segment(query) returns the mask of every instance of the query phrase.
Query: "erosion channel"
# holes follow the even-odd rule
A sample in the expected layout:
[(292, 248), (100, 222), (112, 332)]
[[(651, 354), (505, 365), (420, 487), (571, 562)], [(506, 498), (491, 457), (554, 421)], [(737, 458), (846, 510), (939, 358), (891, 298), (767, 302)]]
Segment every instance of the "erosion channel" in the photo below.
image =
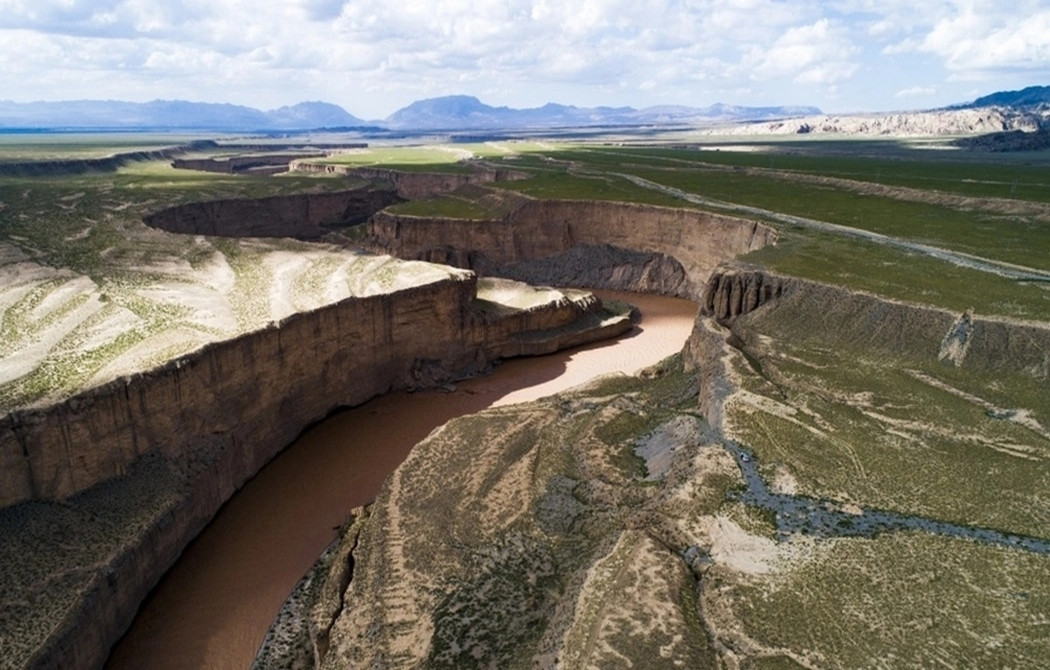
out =
[(332, 542), (351, 508), (371, 502), (386, 476), (403, 460), (412, 446), (449, 419), (493, 406), (535, 399), (613, 371), (632, 373), (680, 350), (692, 329), (698, 306), (687, 300), (648, 295), (598, 291), (600, 298), (631, 302), (642, 313), (637, 328), (615, 342), (599, 343), (542, 357), (510, 360), (499, 366), (492, 375), (469, 379), (447, 389), (390, 394), (333, 416), (309, 430), (237, 493), (178, 561), (144, 607), (108, 662), (110, 668), (248, 667), (282, 601), (328, 543)]

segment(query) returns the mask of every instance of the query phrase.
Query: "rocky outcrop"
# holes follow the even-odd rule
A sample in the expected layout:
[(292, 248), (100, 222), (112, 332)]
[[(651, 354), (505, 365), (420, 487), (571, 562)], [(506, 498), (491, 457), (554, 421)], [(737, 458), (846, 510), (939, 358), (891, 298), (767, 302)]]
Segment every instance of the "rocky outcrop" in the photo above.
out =
[[(12, 634), (9, 627), (26, 626), (45, 636), (18, 633), (19, 648), (9, 651), (14, 663), (33, 667), (98, 666), (130, 622), (142, 599), (229, 496), (309, 425), (340, 406), (354, 405), (391, 390), (440, 384), (482, 370), (504, 356), (537, 354), (618, 334), (632, 327), (627, 314), (609, 315), (590, 294), (578, 293), (525, 310), (477, 304), (477, 277), (467, 272), (451, 272), (449, 278), (384, 295), (350, 299), (310, 312), (295, 314), (272, 327), (208, 346), (156, 369), (91, 389), (55, 406), (12, 413), (0, 418), (0, 526), (12, 603), (38, 603), (13, 617), (0, 616), (0, 635)], [(64, 551), (47, 552), (60, 539)]]
[(839, 347), (853, 347), (903, 358), (937, 361), (984, 371), (1018, 373), (1040, 380), (1050, 379), (1050, 326), (1042, 323), (1017, 321), (977, 315), (969, 311), (961, 314), (928, 305), (895, 301), (868, 293), (808, 280), (780, 275), (756, 268), (728, 266), (715, 272), (708, 284), (701, 307), (703, 313), (728, 326), (738, 338), (746, 339), (761, 330), (775, 331), (779, 336), (799, 343), (821, 338), (832, 332)]
[(295, 160), (324, 157), (325, 153), (318, 151), (305, 152), (301, 151), (296, 153), (260, 153), (243, 156), (234, 156), (207, 158), (175, 158), (172, 162), (172, 167), (176, 169), (184, 169), (226, 174), (252, 173), (257, 174), (274, 174), (287, 171), (290, 163)]
[[(546, 270), (552, 279), (586, 277), (593, 259), (603, 260), (603, 254), (561, 256), (579, 247), (614, 248), (633, 264), (640, 260), (637, 254), (647, 254), (642, 265), (653, 262), (674, 273), (684, 272), (685, 279), (672, 277), (673, 295), (688, 297), (699, 295), (712, 270), (721, 262), (774, 242), (777, 234), (772, 228), (752, 221), (693, 210), (610, 202), (550, 200), (527, 200), (501, 220), (475, 220), (414, 217), (379, 212), (369, 220), (369, 238), (377, 249), (405, 259), (441, 258), (487, 273), (539, 279)], [(624, 283), (609, 288), (638, 289), (646, 284), (638, 280), (645, 272), (621, 273)], [(555, 270), (559, 258), (579, 262), (582, 267)], [(534, 263), (547, 259), (544, 265)]]
[(758, 269), (746, 270), (733, 268), (713, 273), (705, 287), (703, 297), (700, 304), (702, 310), (720, 322), (727, 322), (737, 317), (748, 313), (781, 296), (784, 289), (784, 278), (766, 273)]
[(985, 134), (974, 137), (957, 139), (952, 143), (956, 146), (973, 151), (988, 152), (1003, 152), (1040, 151), (1050, 148), (1050, 128), (1044, 127), (1034, 131), (1014, 130), (1005, 132)]
[(475, 165), (470, 172), (427, 173), (419, 172), (406, 172), (381, 168), (365, 168), (349, 165), (327, 164), (301, 160), (290, 163), (289, 171), (311, 174), (340, 174), (372, 180), (381, 180), (392, 184), (398, 195), (409, 200), (435, 196), (450, 193), (465, 186), (526, 178), (526, 174), (518, 171), (493, 168)]
[(970, 109), (954, 109), (895, 113), (879, 115), (862, 114), (850, 115), (818, 115), (725, 127), (704, 131), (708, 134), (732, 135), (829, 134), (857, 136), (908, 137), (968, 135), (1013, 130), (1033, 131), (1046, 123), (1047, 111), (1038, 109), (1018, 109), (1006, 107), (985, 107)]
[(361, 188), (347, 191), (311, 193), (254, 198), (217, 200), (189, 203), (162, 210), (144, 218), (145, 223), (152, 227), (176, 233), (234, 237), (290, 237), (305, 240), (315, 240), (322, 237), (334, 227), (346, 226), (362, 223), (371, 215), (385, 207), (403, 201), (392, 190), (380, 188)]
[(127, 164), (141, 161), (170, 159), (186, 152), (215, 147), (215, 143), (209, 139), (151, 151), (142, 151), (118, 153), (108, 156), (94, 158), (0, 162), (0, 176), (17, 176), (28, 177), (79, 174), (89, 172), (112, 172)]

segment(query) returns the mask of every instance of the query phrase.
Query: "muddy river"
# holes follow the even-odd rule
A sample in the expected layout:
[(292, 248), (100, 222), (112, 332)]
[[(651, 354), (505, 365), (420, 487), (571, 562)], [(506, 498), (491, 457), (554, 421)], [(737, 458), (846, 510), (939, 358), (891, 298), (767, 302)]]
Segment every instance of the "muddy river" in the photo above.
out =
[(291, 589), (335, 536), (350, 509), (372, 501), (385, 478), (405, 457), (413, 445), (451, 418), (499, 405), (536, 399), (579, 384), (601, 374), (617, 371), (634, 372), (680, 350), (691, 330), (697, 309), (695, 303), (671, 298), (600, 291), (600, 296), (628, 301), (639, 308), (643, 316), (638, 326), (621, 339), (538, 358), (511, 360), (499, 366), (493, 374), (458, 383), (452, 392), (393, 393), (332, 416), (310, 429), (241, 489), (183, 554), (143, 606), (127, 635), (117, 644), (106, 667), (112, 669), (217, 668), (248, 669), (269, 626)]

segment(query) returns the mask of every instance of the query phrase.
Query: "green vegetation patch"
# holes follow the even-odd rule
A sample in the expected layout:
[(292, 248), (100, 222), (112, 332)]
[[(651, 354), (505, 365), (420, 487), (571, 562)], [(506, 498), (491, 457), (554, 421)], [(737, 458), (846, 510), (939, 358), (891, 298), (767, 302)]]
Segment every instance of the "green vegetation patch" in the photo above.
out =
[(870, 539), (829, 540), (794, 567), (775, 574), (742, 577), (723, 570), (712, 570), (705, 579), (705, 595), (709, 608), (724, 607), (730, 611), (722, 622), (727, 630), (736, 630), (771, 657), (781, 649), (824, 669), (868, 667), (875, 658), (895, 667), (1039, 667), (1050, 654), (1050, 638), (1044, 634), (1050, 607), (1050, 559), (1045, 556), (942, 537), (897, 532)]
[(378, 167), (409, 172), (436, 172), (469, 173), (473, 171), (472, 167), (462, 162), (475, 157), (471, 150), (452, 145), (397, 146), (395, 147), (378, 147), (363, 149), (356, 149), (334, 154), (322, 159), (315, 159), (308, 162), (315, 163), (350, 166), (357, 167)]
[(426, 217), (485, 220), (486, 219), (501, 219), (513, 211), (523, 199), (510, 192), (473, 185), (467, 185), (448, 195), (407, 201), (387, 208), (386, 211), (393, 214)]
[(823, 331), (803, 340), (779, 331), (777, 316), (758, 323), (764, 342), (746, 348), (758, 370), (742, 361), (736, 365), (744, 389), (755, 395), (740, 396), (730, 403), (728, 413), (734, 434), (754, 449), (768, 481), (774, 481), (778, 470), (788, 473), (800, 492), (815, 497), (1047, 539), (1050, 526), (1050, 500), (1044, 483), (1050, 479), (1050, 414), (1044, 383), (1028, 375), (952, 366), (917, 354), (880, 352)]
[(609, 166), (626, 163), (659, 167), (684, 166), (699, 169), (716, 167), (733, 168), (754, 168), (852, 180), (867, 183), (938, 191), (977, 198), (1005, 198), (1050, 203), (1050, 153), (1013, 155), (910, 149), (897, 141), (875, 143), (862, 140), (845, 141), (795, 143), (779, 142), (754, 145), (753, 150), (739, 151), (740, 141), (726, 148), (715, 145), (693, 148), (592, 148), (578, 157), (587, 162), (603, 162)]
[(892, 299), (930, 304), (960, 313), (971, 308), (978, 314), (1042, 321), (1050, 320), (1050, 282), (1025, 282), (961, 266), (916, 252), (890, 247), (866, 240), (811, 230), (784, 228), (777, 245), (768, 246), (744, 256), (742, 260), (772, 269), (780, 273), (865, 291)]
[(556, 169), (538, 173), (527, 179), (493, 183), (493, 187), (519, 192), (540, 199), (584, 199), (639, 203), (675, 207), (694, 207), (681, 199), (642, 187), (615, 175), (581, 175)]

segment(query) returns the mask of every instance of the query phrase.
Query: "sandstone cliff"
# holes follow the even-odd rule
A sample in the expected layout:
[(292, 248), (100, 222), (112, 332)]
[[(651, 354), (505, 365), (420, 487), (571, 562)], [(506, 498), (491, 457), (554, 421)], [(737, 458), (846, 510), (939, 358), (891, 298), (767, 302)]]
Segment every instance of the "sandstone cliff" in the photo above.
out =
[[(273, 327), (209, 346), (159, 368), (90, 390), (52, 407), (16, 412), (0, 418), (0, 521), (8, 583), (17, 586), (16, 602), (36, 604), (1, 622), (13, 641), (9, 656), (21, 667), (99, 666), (149, 590), (228, 497), (306, 427), (339, 406), (354, 405), (393, 389), (437, 384), (482, 370), (501, 357), (540, 353), (625, 332), (631, 326), (627, 315), (610, 316), (590, 294), (574, 294), (524, 310), (477, 305), (477, 278), (469, 272), (451, 271), (446, 279), (380, 296), (349, 299), (328, 307), (291, 316)], [(67, 550), (48, 551), (57, 542)]]
[(348, 165), (329, 164), (298, 160), (292, 162), (289, 167), (289, 171), (313, 174), (342, 174), (367, 179), (387, 181), (392, 184), (400, 197), (410, 200), (449, 193), (465, 186), (518, 179), (528, 176), (518, 171), (475, 166), (470, 172), (427, 173), (419, 172), (404, 172), (392, 169), (380, 168), (367, 168)]
[(346, 226), (364, 222), (368, 217), (385, 207), (403, 201), (392, 189), (366, 187), (347, 191), (299, 194), (248, 199), (229, 199), (188, 203), (159, 211), (143, 219), (147, 225), (174, 233), (235, 237), (289, 237), (305, 240), (315, 240), (322, 237), (334, 227)]
[[(621, 268), (655, 265), (665, 272), (684, 274), (665, 287), (671, 294), (686, 297), (698, 296), (711, 271), (720, 263), (776, 241), (776, 233), (773, 228), (751, 221), (701, 211), (609, 202), (549, 200), (527, 200), (501, 220), (438, 219), (395, 215), (379, 211), (369, 222), (369, 238), (377, 248), (402, 258), (440, 260), (494, 274), (538, 279), (544, 276), (571, 283), (583, 278), (602, 283), (593, 285), (612, 288), (635, 289), (645, 287), (644, 272), (627, 273)], [(611, 247), (635, 253), (624, 255), (624, 261), (611, 261), (601, 274), (593, 272), (594, 261), (608, 262), (609, 253), (586, 251)], [(579, 257), (566, 256), (561, 258), (580, 265), (567, 268), (558, 256), (576, 249)]]

